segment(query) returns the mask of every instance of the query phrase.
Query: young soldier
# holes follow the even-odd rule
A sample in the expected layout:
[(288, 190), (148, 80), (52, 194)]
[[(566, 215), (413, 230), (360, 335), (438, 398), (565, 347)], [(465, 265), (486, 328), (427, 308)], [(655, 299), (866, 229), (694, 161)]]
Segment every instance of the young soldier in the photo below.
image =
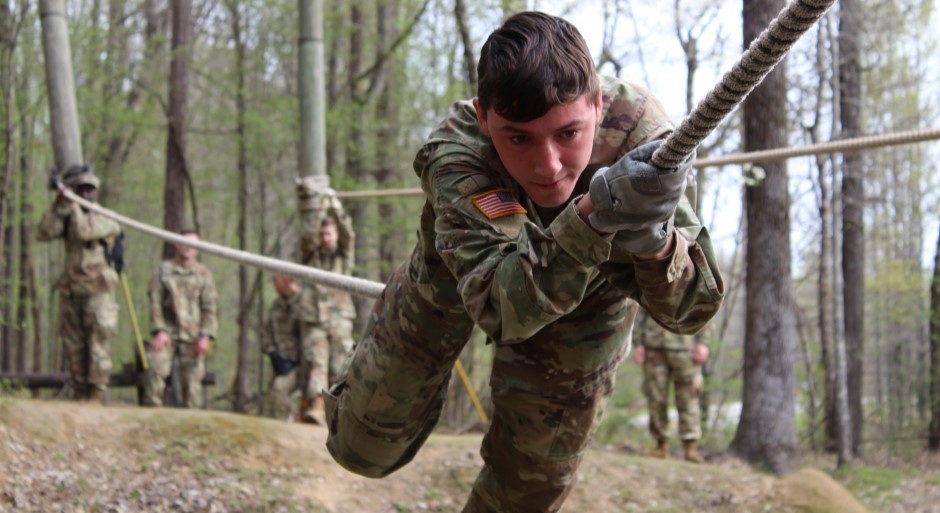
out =
[[(205, 358), (217, 333), (217, 295), (212, 274), (209, 269), (197, 261), (198, 249), (182, 244), (175, 244), (175, 254), (173, 258), (162, 261), (154, 272), (149, 289), (152, 337), (148, 353), (150, 368), (145, 385), (144, 406), (162, 406), (166, 379), (171, 373), (174, 354), (179, 355), (179, 371), (184, 405), (188, 408), (203, 408), (202, 381), (205, 375)], [(199, 235), (194, 230), (184, 230), (180, 233), (189, 240), (198, 241)]]
[(670, 331), (693, 334), (715, 314), (724, 295), (708, 236), (682, 198), (691, 164), (664, 170), (649, 163), (656, 141), (673, 130), (665, 111), (650, 93), (635, 84), (597, 76), (586, 43), (572, 24), (544, 13), (526, 12), (511, 17), (489, 37), (481, 52), (477, 99), (454, 104), (444, 122), (418, 151), (414, 165), (426, 195), (417, 246), (409, 259), (391, 276), (341, 381), (329, 391), (327, 403), (328, 450), (347, 469), (373, 478), (387, 475), (409, 462), (432, 431), (440, 413), (452, 367), (476, 324), (495, 345), (491, 382), (494, 413), (481, 450), (484, 464), (463, 511), (467, 512), (525, 512), (558, 511), (575, 483), (577, 470), (613, 390), (616, 368), (629, 350), (631, 325), (640, 306)]
[[(118, 324), (118, 306), (115, 299), (115, 291), (118, 280), (117, 274), (109, 266), (110, 254), (121, 231), (119, 225), (110, 219), (87, 210), (67, 198), (60, 192), (38, 226), (37, 237), (38, 241), (50, 241), (56, 238), (63, 239), (65, 247), (65, 269), (57, 284), (60, 295), (60, 317), (59, 334), (65, 348), (75, 399), (100, 402), (104, 399), (112, 367), (111, 346)], [(86, 200), (96, 203), (99, 193), (99, 179), (86, 166), (73, 166), (64, 175), (64, 185)]]

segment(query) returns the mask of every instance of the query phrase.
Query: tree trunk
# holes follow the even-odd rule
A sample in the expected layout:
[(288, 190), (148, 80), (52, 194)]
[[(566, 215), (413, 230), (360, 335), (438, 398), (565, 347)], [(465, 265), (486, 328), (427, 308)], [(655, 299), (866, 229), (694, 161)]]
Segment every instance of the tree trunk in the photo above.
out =
[[(844, 327), (847, 363), (847, 378), (849, 413), (852, 424), (851, 436), (852, 452), (855, 456), (861, 456), (863, 425), (863, 407), (864, 309), (865, 299), (864, 282), (865, 250), (863, 217), (864, 199), (862, 154), (855, 152), (844, 153), (844, 172), (842, 188), (843, 214), (843, 232), (842, 263), (844, 286)], [(844, 0), (840, 2), (839, 45), (840, 118), (843, 138), (852, 138), (861, 136), (861, 107), (860, 46), (857, 38), (861, 35), (861, 7), (856, 0)]]
[[(241, 251), (248, 251), (248, 203), (249, 191), (246, 134), (245, 65), (245, 46), (242, 36), (242, 20), (240, 15), (238, 2), (229, 2), (228, 6), (231, 18), (231, 27), (236, 59), (236, 119), (238, 190), (239, 205), (238, 210), (238, 244)], [(249, 348), (250, 312), (251, 314), (248, 269), (244, 264), (238, 266), (239, 313), (237, 317), (238, 329), (237, 354), (233, 396), (233, 410), (240, 413), (247, 412), (248, 387), (247, 383)]]
[[(766, 175), (758, 184), (745, 187), (745, 203), (747, 226), (747, 247), (746, 308), (742, 414), (730, 451), (750, 463), (763, 466), (778, 474), (788, 471), (796, 446), (794, 407), (794, 383), (792, 353), (795, 332), (793, 315), (790, 268), (789, 211), (790, 204), (785, 161), (764, 163)], [(745, 152), (787, 146), (786, 86), (785, 64), (781, 63), (743, 102)], [(760, 34), (783, 7), (783, 0), (745, 0), (743, 12), (745, 47)]]
[[(185, 227), (185, 185), (187, 173), (186, 148), (187, 144), (187, 102), (190, 65), (190, 43), (192, 31), (192, 0), (172, 0), (172, 31), (168, 110), (168, 131), (166, 151), (166, 178), (164, 194), (164, 228), (169, 231), (177, 232)], [(174, 245), (165, 241), (163, 248), (163, 258), (172, 258), (174, 251)]]
[(464, 0), (455, 0), (454, 11), (455, 19), (463, 49), (463, 59), (466, 72), (467, 83), (471, 86), (472, 90), (476, 92), (477, 78), (477, 63), (473, 52), (474, 46), (470, 35), (469, 26), (466, 19), (466, 6)]
[[(6, 1), (0, 4), (0, 73), (2, 100), (0, 111), (4, 113), (3, 120), (2, 178), (0, 176), (0, 229), (5, 234), (0, 239), (0, 266), (6, 276), (11, 273), (13, 260), (9, 258), (12, 249), (8, 247), (7, 233), (8, 208), (15, 158), (14, 146), (15, 136), (14, 116), (15, 110), (13, 94), (15, 78), (13, 66), (13, 56), (16, 43), (14, 28), (14, 18)], [(13, 346), (8, 322), (4, 322), (0, 336), (0, 369), (6, 372), (11, 371)], [(0, 306), (4, 311), (3, 320), (10, 320), (8, 310), (12, 307), (9, 281), (0, 282)]]
[(930, 365), (931, 372), (930, 376), (931, 394), (931, 420), (928, 431), (928, 449), (932, 452), (940, 452), (940, 234), (938, 234), (935, 252), (933, 276), (930, 292), (930, 322), (929, 327), (931, 352)]
[[(34, 273), (31, 256), (34, 237), (34, 229), (31, 221), (33, 214), (28, 192), (30, 187), (30, 175), (28, 161), (23, 150), (24, 155), (20, 158), (20, 195), (19, 216), (21, 220), (19, 232), (19, 283), (16, 320), (16, 348), (17, 360), (14, 366), (14, 372), (27, 372), (28, 332), (31, 294), (30, 287), (33, 281), (31, 278)], [(24, 126), (21, 132), (24, 138), (29, 134)], [(28, 139), (24, 139), (22, 146), (25, 148)]]

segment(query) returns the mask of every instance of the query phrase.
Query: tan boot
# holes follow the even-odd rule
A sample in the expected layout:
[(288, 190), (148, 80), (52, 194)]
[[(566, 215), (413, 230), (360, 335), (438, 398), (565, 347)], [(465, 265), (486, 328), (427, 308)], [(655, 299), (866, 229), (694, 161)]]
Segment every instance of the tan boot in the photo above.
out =
[(704, 459), (702, 455), (698, 452), (697, 440), (685, 440), (684, 442), (685, 460), (694, 463), (703, 463)]
[(663, 459), (668, 459), (670, 456), (668, 445), (668, 440), (664, 439), (660, 440), (657, 440), (657, 446), (655, 449), (651, 449), (649, 453), (651, 457)]
[(106, 392), (105, 388), (94, 385), (88, 385), (86, 389), (86, 394), (83, 399), (84, 401), (101, 404), (105, 403)]
[(324, 403), (322, 397), (317, 397), (304, 402), (306, 403), (302, 405), (302, 422), (305, 423), (326, 426)]

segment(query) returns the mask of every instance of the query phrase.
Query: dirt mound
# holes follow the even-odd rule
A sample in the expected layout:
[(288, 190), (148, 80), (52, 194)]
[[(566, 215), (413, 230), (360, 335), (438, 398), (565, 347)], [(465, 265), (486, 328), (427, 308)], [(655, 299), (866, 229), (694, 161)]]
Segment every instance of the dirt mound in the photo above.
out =
[[(372, 480), (350, 474), (333, 462), (325, 448), (325, 429), (221, 412), (88, 405), (73, 403), (2, 398), (0, 410), (0, 511), (35, 512), (64, 511), (103, 512), (183, 511), (188, 512), (340, 512), (347, 513), (459, 512), (481, 463), (478, 453), (480, 435), (432, 436), (413, 463), (386, 479)], [(592, 449), (581, 469), (578, 484), (564, 511), (579, 512), (680, 511), (713, 512), (762, 511), (804, 513), (834, 512), (858, 513), (866, 511), (850, 494), (825, 474), (808, 468), (781, 479), (758, 473), (736, 461), (698, 466), (675, 460), (652, 460), (612, 449)]]

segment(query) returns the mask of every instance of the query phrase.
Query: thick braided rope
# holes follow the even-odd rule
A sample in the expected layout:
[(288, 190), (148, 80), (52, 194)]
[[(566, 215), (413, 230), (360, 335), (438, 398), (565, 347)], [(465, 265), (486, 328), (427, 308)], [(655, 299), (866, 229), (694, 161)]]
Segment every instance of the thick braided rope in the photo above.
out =
[(713, 130), (773, 69), (783, 58), (800, 36), (816, 23), (835, 2), (835, 0), (795, 0), (782, 10), (772, 22), (749, 47), (734, 66), (683, 121), (680, 126), (653, 154), (651, 162), (660, 167), (673, 168), (685, 161), (694, 150)]
[(145, 224), (118, 214), (95, 203), (89, 202), (68, 189), (63, 189), (63, 194), (69, 199), (76, 202), (82, 206), (112, 219), (123, 225), (167, 241), (192, 247), (204, 252), (255, 267), (292, 276), (301, 280), (320, 284), (370, 298), (378, 298), (384, 288), (384, 284), (363, 279), (325, 271), (296, 263), (263, 256), (202, 241), (194, 241), (180, 235)]

